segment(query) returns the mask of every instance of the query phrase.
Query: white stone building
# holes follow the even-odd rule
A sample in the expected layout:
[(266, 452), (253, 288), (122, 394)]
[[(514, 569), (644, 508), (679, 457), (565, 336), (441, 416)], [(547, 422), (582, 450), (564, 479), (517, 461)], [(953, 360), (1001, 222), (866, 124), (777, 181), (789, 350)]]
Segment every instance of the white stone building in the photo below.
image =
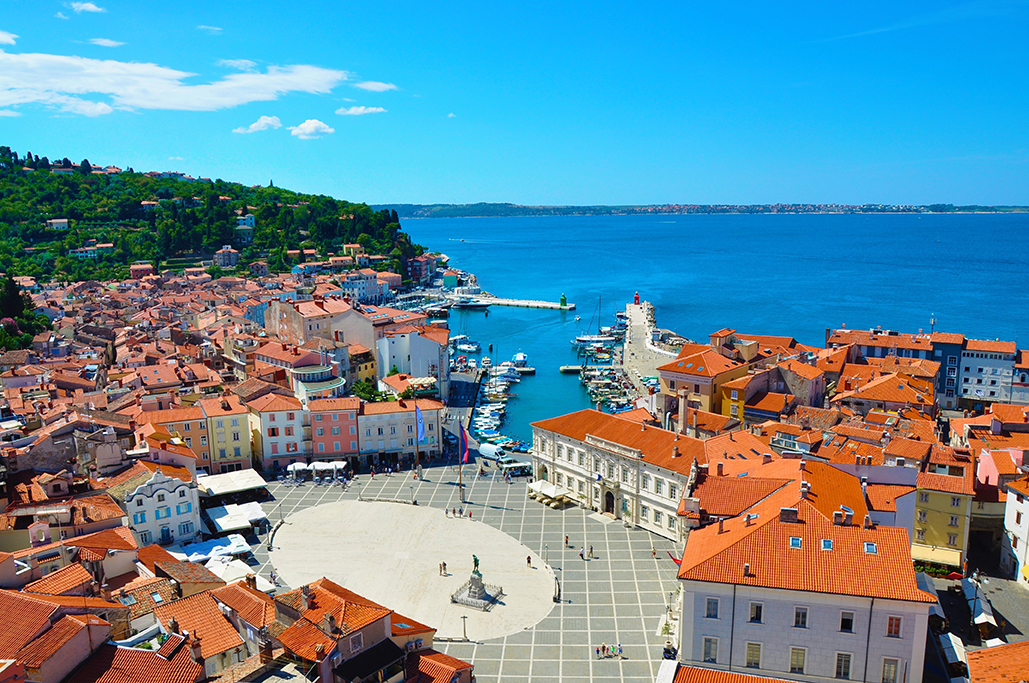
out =
[(1000, 557), (1000, 568), (1024, 587), (1029, 587), (1029, 477), (1024, 477), (1006, 484), (1006, 497), (1004, 527)]
[(959, 361), (959, 397), (965, 405), (988, 403), (1012, 403), (1012, 387), (1017, 351), (1015, 342), (990, 341), (967, 339)]
[(430, 326), (405, 326), (386, 332), (376, 342), (376, 359), (379, 378), (385, 377), (394, 366), (401, 373), (414, 377), (433, 377), (436, 381), (440, 396), (445, 397), (449, 395), (449, 331), (445, 328)]
[(126, 497), (125, 503), (132, 530), (142, 545), (153, 543), (188, 543), (199, 539), (201, 521), (198, 489), (195, 481), (186, 482), (166, 476), (158, 470), (148, 481)]

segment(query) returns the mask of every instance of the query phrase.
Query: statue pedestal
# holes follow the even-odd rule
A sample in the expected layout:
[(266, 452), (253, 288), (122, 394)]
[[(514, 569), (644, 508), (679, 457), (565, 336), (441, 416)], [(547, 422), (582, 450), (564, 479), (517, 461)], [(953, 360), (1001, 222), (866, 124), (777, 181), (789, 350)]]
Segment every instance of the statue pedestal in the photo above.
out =
[(474, 571), (471, 575), (468, 583), (467, 596), (468, 597), (474, 600), (484, 600), (487, 596), (487, 592), (480, 573)]

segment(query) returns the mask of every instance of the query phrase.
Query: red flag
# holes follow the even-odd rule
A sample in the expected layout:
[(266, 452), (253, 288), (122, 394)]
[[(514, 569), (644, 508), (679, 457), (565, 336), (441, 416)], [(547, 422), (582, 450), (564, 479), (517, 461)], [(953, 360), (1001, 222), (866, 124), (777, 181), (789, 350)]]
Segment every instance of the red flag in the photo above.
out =
[(459, 445), (461, 457), (461, 462), (466, 465), (468, 461), (468, 442), (467, 435), (463, 426), (464, 425), (460, 425), (460, 445)]
[(676, 559), (669, 551), (666, 551), (672, 560), (677, 566), (681, 566), (681, 557), (680, 559)]

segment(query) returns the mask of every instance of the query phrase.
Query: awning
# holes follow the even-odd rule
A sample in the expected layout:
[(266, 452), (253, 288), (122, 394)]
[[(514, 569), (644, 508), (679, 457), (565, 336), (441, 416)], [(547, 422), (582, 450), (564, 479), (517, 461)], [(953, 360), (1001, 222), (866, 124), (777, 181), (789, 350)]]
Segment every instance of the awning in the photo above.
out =
[(988, 599), (976, 581), (966, 578), (961, 581), (962, 588), (972, 616), (973, 623), (978, 625), (985, 624), (996, 626), (997, 624), (992, 611), (992, 607)]
[(952, 633), (941, 633), (939, 637), (944, 656), (948, 664), (955, 664), (959, 662), (967, 662), (965, 648), (961, 638)]
[(251, 502), (241, 505), (233, 504), (208, 509), (207, 513), (211, 520), (215, 533), (224, 533), (251, 528), (253, 522), (259, 522), (267, 518), (260, 503), (256, 502)]
[(270, 594), (276, 592), (276, 587), (269, 581), (256, 572), (254, 568), (240, 560), (219, 556), (210, 559), (204, 566), (209, 570), (227, 583), (231, 583), (245, 578), (251, 574), (255, 575), (257, 590)]
[(198, 477), (197, 482), (202, 494), (212, 497), (245, 491), (266, 488), (267, 482), (254, 469), (246, 469), (228, 473)]
[(571, 497), (573, 493), (570, 489), (544, 480), (537, 480), (529, 484), (528, 487), (533, 493), (556, 500), (562, 497)]
[(235, 533), (224, 538), (215, 539), (199, 543), (190, 544), (179, 547), (171, 546), (166, 549), (175, 556), (186, 559), (191, 562), (202, 562), (217, 556), (230, 556), (250, 553), (251, 549), (242, 536)]
[(288, 465), (286, 469), (290, 472), (302, 472), (307, 471), (308, 467), (305, 463), (296, 462)]
[(951, 567), (962, 567), (961, 551), (957, 549), (953, 549), (921, 545), (916, 543), (912, 545), (911, 553), (914, 560), (944, 565)]
[(403, 660), (406, 656), (405, 652), (391, 640), (387, 638), (378, 644), (347, 660), (333, 670), (336, 675), (346, 681), (356, 681), (365, 679), (390, 666)]
[[(917, 587), (931, 596), (938, 596), (936, 588), (931, 576), (923, 572), (916, 572), (915, 574)], [(938, 601), (931, 604), (930, 611), (931, 616), (935, 615), (945, 620), (946, 616)]]
[(331, 471), (335, 468), (333, 466), (330, 462), (318, 461), (320, 462), (315, 462), (310, 465), (310, 469), (316, 472), (327, 471)]

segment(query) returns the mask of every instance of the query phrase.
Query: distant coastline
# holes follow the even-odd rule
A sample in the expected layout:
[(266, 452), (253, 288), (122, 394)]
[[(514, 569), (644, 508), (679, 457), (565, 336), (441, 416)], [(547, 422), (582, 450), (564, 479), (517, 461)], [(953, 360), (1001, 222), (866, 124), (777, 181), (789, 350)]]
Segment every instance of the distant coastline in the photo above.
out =
[(400, 218), (464, 218), (570, 216), (722, 214), (900, 214), (943, 213), (1016, 213), (1029, 212), (1028, 206), (959, 206), (947, 204), (917, 205), (871, 204), (858, 205), (832, 204), (699, 205), (695, 204), (560, 206), (533, 206), (508, 203), (475, 203), (470, 204), (378, 204), (371, 207), (375, 210), (395, 210)]

